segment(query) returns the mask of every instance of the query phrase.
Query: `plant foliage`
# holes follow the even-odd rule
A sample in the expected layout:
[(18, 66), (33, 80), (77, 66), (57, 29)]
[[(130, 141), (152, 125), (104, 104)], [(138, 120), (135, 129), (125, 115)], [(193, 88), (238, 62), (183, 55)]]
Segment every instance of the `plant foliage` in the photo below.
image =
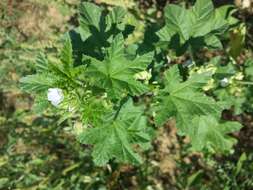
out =
[(225, 6), (215, 9), (212, 1), (208, 0), (198, 0), (192, 8), (186, 9), (178, 5), (168, 5), (165, 9), (165, 25), (160, 31), (156, 32), (160, 39), (160, 42), (166, 43), (172, 48), (176, 50), (177, 54), (181, 55), (187, 50), (192, 51), (196, 51), (201, 48), (205, 47), (212, 48), (223, 48), (220, 40), (218, 37), (222, 34), (232, 25), (237, 21), (233, 20), (229, 16), (231, 7)]
[[(126, 40), (133, 31), (126, 18), (127, 12), (124, 8), (115, 7), (109, 12), (94, 4), (85, 2), (81, 4), (79, 18), (80, 26), (65, 36), (65, 41), (59, 55), (59, 60), (51, 59), (41, 54), (37, 60), (37, 73), (21, 78), (21, 88), (30, 93), (34, 93), (36, 98), (35, 103), (47, 102), (47, 92), (49, 88), (59, 88), (63, 90), (64, 100), (55, 108), (64, 119), (71, 118), (73, 122), (82, 121), (82, 126), (76, 138), (82, 143), (92, 145), (92, 156), (95, 164), (102, 166), (114, 159), (119, 162), (138, 164), (142, 162), (139, 153), (151, 142), (152, 120), (153, 116), (155, 121), (155, 127), (161, 127), (170, 119), (174, 118), (179, 134), (190, 137), (194, 150), (202, 150), (211, 148), (219, 152), (226, 152), (230, 151), (235, 141), (229, 134), (242, 128), (239, 123), (221, 121), (221, 112), (228, 107), (227, 102), (215, 100), (212, 96), (208, 96), (203, 89), (213, 77), (213, 72), (194, 72), (188, 76), (181, 72), (177, 65), (170, 65), (164, 72), (156, 73), (152, 71), (157, 63), (154, 56), (157, 52), (140, 53), (139, 48), (141, 48), (139, 43), (126, 45)], [(168, 5), (165, 9), (165, 25), (158, 33), (160, 43), (166, 43), (181, 55), (187, 50), (196, 50), (205, 47), (222, 47), (219, 36), (229, 29), (231, 25), (228, 7), (214, 8), (211, 0), (198, 0), (192, 8), (188, 9), (175, 5)], [(143, 103), (145, 98), (150, 98), (150, 107)], [(149, 68), (154, 76), (148, 77)], [(50, 104), (44, 103), (41, 110)]]

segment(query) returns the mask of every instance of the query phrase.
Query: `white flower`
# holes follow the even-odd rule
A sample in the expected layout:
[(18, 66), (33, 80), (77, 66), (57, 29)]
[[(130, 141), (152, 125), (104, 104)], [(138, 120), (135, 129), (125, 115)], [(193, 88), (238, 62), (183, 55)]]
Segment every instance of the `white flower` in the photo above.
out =
[(224, 79), (220, 80), (220, 85), (223, 87), (227, 87), (229, 83), (229, 82), (228, 78), (222, 78)]
[(49, 88), (48, 90), (47, 97), (49, 101), (50, 101), (52, 105), (57, 106), (63, 101), (64, 97), (62, 90), (58, 88)]

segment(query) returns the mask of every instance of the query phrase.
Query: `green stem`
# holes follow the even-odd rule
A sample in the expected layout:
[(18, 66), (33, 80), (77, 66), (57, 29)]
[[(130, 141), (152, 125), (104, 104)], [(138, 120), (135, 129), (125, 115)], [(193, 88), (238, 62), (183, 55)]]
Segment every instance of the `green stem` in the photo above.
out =
[(237, 83), (247, 85), (253, 85), (253, 82), (249, 81), (236, 81)]

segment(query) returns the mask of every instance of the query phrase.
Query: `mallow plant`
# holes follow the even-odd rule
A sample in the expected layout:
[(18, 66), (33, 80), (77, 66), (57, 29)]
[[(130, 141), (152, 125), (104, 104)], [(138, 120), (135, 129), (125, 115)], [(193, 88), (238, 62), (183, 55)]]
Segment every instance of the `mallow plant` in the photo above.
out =
[[(165, 52), (167, 48), (183, 53), (187, 50), (199, 49), (205, 47), (222, 48), (219, 36), (231, 26), (230, 22), (231, 16), (225, 13), (228, 7), (214, 9), (211, 0), (198, 0), (192, 8), (186, 9), (176, 5), (168, 5), (165, 9), (165, 24), (157, 34), (159, 42), (153, 45), (157, 47), (154, 51), (147, 52), (141, 50), (140, 44), (126, 44), (126, 40), (133, 32), (133, 26), (127, 24), (127, 11), (120, 7), (114, 7), (109, 11), (91, 3), (82, 3), (80, 7), (79, 26), (64, 36), (64, 42), (57, 59), (53, 59), (41, 53), (37, 58), (36, 67), (36, 74), (26, 76), (21, 79), (21, 88), (25, 91), (34, 95), (35, 110), (43, 112), (47, 109), (52, 109), (56, 113), (62, 115), (63, 119), (71, 119), (73, 127), (78, 125), (77, 140), (84, 144), (91, 145), (92, 155), (95, 164), (101, 166), (112, 160), (119, 162), (134, 164), (142, 163), (141, 152), (148, 149), (158, 127), (162, 127), (171, 119), (176, 120), (176, 127), (179, 135), (188, 137), (191, 141), (192, 149), (196, 151), (210, 150), (215, 152), (224, 153), (231, 152), (232, 147), (236, 140), (229, 135), (233, 132), (237, 131), (242, 127), (238, 122), (225, 121), (221, 119), (222, 110), (230, 108), (225, 101), (218, 101), (205, 93), (204, 88), (212, 78), (213, 71), (200, 71), (196, 69), (187, 76), (176, 64), (167, 66), (158, 73), (152, 72), (156, 64), (157, 49)], [(166, 44), (160, 48), (161, 43)]]

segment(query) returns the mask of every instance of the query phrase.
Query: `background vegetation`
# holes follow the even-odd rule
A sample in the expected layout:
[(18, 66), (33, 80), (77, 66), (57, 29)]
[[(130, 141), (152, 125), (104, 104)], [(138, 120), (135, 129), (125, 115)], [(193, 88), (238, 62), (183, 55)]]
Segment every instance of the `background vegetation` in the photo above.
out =
[[(75, 140), (74, 133), (79, 132), (66, 122), (59, 124), (61, 120), (53, 113), (48, 112), (42, 115), (35, 114), (32, 107), (33, 99), (30, 95), (20, 91), (19, 86), (19, 80), (22, 76), (34, 72), (34, 63), (37, 56), (42, 50), (52, 57), (57, 54), (57, 49), (61, 44), (61, 37), (65, 32), (78, 24), (76, 17), (80, 0), (2, 0), (0, 4), (0, 153), (0, 189), (34, 189), (51, 190), (71, 189), (75, 190), (92, 189), (98, 190), (113, 189), (145, 189), (149, 190), (176, 189), (204, 189), (249, 190), (253, 189), (253, 120), (252, 115), (253, 101), (252, 97), (253, 65), (252, 51), (253, 45), (253, 6), (246, 6), (245, 1), (214, 1), (217, 7), (223, 4), (232, 4), (237, 6), (238, 11), (233, 14), (240, 20), (240, 24), (224, 36), (223, 43), (225, 50), (215, 51), (202, 51), (195, 55), (199, 62), (212, 61), (214, 66), (218, 68), (220, 75), (232, 77), (230, 87), (225, 89), (217, 87), (213, 93), (220, 99), (225, 98), (232, 94), (231, 101), (236, 102), (233, 110), (228, 110), (223, 114), (226, 119), (240, 121), (244, 127), (239, 133), (233, 134), (239, 141), (234, 152), (226, 156), (218, 155), (212, 156), (207, 154), (193, 153), (187, 143), (188, 139), (177, 137), (173, 122), (169, 123), (163, 128), (159, 129), (158, 136), (152, 143), (152, 148), (144, 154), (145, 163), (138, 167), (113, 163), (104, 167), (95, 167), (91, 159), (89, 147), (81, 145)], [(136, 32), (128, 39), (130, 43), (142, 39), (151, 40), (143, 35), (144, 27), (149, 27), (151, 23), (157, 23), (162, 22), (163, 9), (166, 3), (181, 3), (189, 5), (195, 1), (187, 0), (138, 0), (95, 0), (94, 2), (108, 8), (112, 5), (119, 5), (124, 6), (130, 11), (129, 22), (136, 26)], [(171, 60), (179, 64), (185, 63), (189, 55), (185, 55)], [(218, 66), (217, 59), (221, 60), (225, 67)], [(225, 66), (229, 62), (233, 62), (232, 66)]]

